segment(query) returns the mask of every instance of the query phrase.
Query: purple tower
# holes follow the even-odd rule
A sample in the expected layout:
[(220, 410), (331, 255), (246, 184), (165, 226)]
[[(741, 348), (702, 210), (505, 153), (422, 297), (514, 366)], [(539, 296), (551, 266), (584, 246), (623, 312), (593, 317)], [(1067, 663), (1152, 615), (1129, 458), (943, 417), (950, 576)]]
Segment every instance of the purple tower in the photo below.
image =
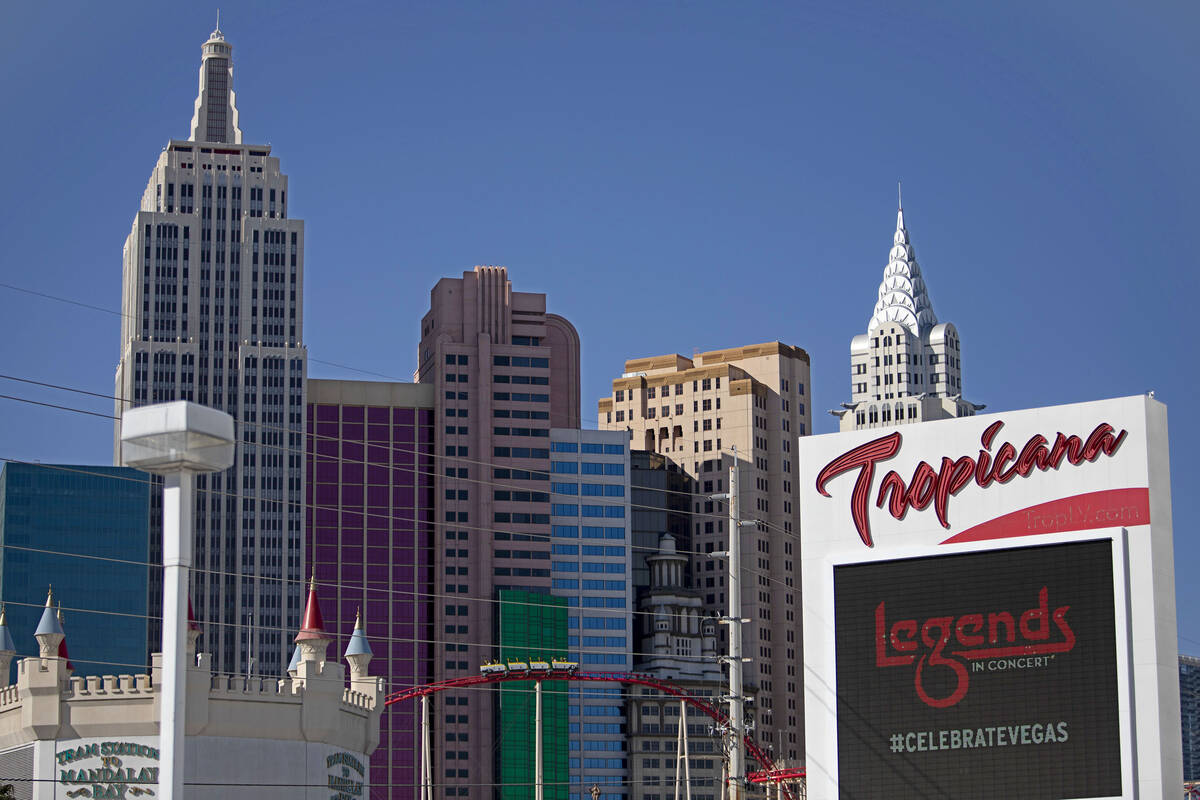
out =
[[(328, 631), (350, 631), (360, 607), (378, 669), (388, 692), (433, 680), (432, 619), (434, 487), (434, 397), (432, 385), (310, 379), (308, 386), (307, 514), (308, 556), (326, 611)], [(381, 719), (380, 743), (371, 760), (371, 784), (394, 798), (416, 798), (419, 786), (418, 706), (386, 710)]]

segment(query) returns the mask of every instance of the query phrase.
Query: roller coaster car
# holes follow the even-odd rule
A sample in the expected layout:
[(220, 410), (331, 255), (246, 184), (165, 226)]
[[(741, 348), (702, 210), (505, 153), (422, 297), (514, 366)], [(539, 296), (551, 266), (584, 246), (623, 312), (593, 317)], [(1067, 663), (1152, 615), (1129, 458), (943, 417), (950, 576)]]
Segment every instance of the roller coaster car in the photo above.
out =
[(578, 668), (578, 662), (555, 658), (551, 660), (551, 669), (555, 671), (574, 673)]
[(530, 671), (535, 672), (547, 672), (551, 670), (551, 664), (543, 659), (531, 659), (529, 662)]
[(480, 667), (480, 672), (485, 675), (498, 674), (507, 672), (507, 668), (504, 664), (497, 662), (490, 661), (483, 663)]
[(507, 662), (509, 672), (514, 673), (527, 673), (530, 668), (528, 662), (520, 661), (510, 660)]

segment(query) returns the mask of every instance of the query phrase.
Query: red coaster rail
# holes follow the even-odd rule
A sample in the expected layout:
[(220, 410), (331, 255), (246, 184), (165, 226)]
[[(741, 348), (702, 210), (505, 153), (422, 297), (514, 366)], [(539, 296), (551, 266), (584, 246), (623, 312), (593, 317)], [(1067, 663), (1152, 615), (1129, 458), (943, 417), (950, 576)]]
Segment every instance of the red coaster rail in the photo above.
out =
[[(384, 700), (387, 706), (446, 691), (466, 687), (515, 681), (559, 680), (564, 681), (613, 682), (650, 688), (680, 699), (706, 714), (720, 725), (728, 725), (728, 717), (705, 698), (690, 694), (680, 686), (643, 673), (605, 672), (553, 671), (504, 672), (467, 676), (411, 687), (391, 694)], [(786, 800), (794, 800), (786, 781), (804, 780), (805, 774), (804, 768), (791, 768), (777, 769), (772, 760), (747, 734), (744, 738), (747, 753), (763, 768), (748, 774), (749, 781), (756, 784), (771, 782), (778, 783)]]

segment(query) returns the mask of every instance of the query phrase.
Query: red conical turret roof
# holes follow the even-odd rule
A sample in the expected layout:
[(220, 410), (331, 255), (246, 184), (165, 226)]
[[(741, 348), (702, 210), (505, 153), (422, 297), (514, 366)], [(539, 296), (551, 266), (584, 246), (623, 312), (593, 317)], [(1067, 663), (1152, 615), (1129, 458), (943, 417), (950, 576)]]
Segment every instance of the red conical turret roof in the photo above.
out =
[[(67, 669), (73, 671), (74, 667), (70, 660), (67, 647), (65, 634), (58, 647), (58, 657), (65, 661)], [(57, 613), (57, 617), (60, 627), (63, 625), (63, 617), (60, 603)]]
[(201, 628), (196, 621), (191, 600), (189, 595), (188, 602), (187, 623), (188, 630), (193, 631), (200, 631)]
[(304, 640), (323, 639), (331, 639), (324, 630), (323, 620), (315, 587), (315, 575), (310, 581), (309, 591), (304, 615), (301, 628), (294, 641), (299, 642)]

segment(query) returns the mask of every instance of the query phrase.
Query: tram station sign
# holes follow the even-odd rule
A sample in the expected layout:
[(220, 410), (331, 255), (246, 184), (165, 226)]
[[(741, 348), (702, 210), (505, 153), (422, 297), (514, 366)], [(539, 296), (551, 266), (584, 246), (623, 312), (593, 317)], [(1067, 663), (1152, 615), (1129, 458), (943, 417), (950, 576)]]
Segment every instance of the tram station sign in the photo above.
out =
[(802, 438), (799, 443), (804, 601), (804, 684), (808, 797), (814, 800), (861, 798), (1127, 798), (1168, 796), (1181, 784), (1171, 519), (1165, 407), (1150, 397), (1139, 397)]

